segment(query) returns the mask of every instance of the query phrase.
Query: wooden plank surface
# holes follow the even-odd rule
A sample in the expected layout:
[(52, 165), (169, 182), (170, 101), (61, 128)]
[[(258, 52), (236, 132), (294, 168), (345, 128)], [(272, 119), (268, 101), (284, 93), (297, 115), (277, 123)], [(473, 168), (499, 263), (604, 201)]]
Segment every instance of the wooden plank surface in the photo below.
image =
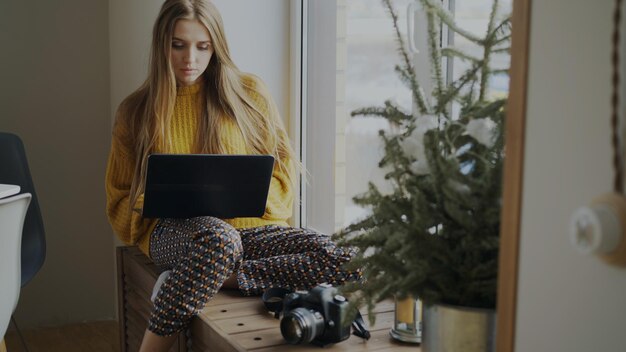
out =
[[(288, 345), (282, 337), (279, 327), (279, 320), (274, 318), (273, 314), (267, 312), (261, 301), (260, 297), (243, 297), (236, 291), (222, 291), (215, 296), (200, 313), (196, 319), (202, 322), (205, 330), (202, 336), (195, 334), (193, 337), (195, 346), (198, 338), (197, 346), (205, 346), (211, 344), (227, 345), (232, 351), (320, 351), (319, 347), (308, 345), (298, 346)], [(353, 335), (346, 341), (324, 348), (325, 351), (421, 351), (418, 345), (398, 343), (389, 336), (389, 331), (393, 324), (394, 314), (394, 303), (386, 301), (380, 303), (373, 312), (377, 317), (375, 325), (368, 328), (373, 335), (368, 342)], [(209, 339), (204, 340), (208, 329), (213, 336)]]

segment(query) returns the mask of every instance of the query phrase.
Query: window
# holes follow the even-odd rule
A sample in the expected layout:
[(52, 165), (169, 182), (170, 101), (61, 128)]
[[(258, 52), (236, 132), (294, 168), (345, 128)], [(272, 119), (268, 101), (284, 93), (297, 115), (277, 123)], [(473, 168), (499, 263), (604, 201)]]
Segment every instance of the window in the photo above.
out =
[[(358, 108), (381, 105), (389, 98), (407, 111), (413, 110), (410, 91), (401, 82), (394, 70), (400, 59), (391, 19), (380, 0), (358, 0), (318, 1), (303, 0), (305, 23), (303, 53), (303, 107), (304, 115), (302, 140), (304, 164), (310, 174), (303, 190), (301, 224), (329, 234), (366, 214), (366, 210), (355, 205), (351, 199), (365, 190), (370, 181), (385, 189), (384, 171), (377, 168), (382, 152), (378, 131), (390, 129), (386, 120), (378, 117), (350, 117), (350, 112)], [(430, 77), (426, 41), (426, 22), (418, 0), (393, 0), (393, 5), (397, 11), (401, 33), (413, 49), (411, 53), (418, 78), (426, 90)], [(458, 25), (478, 35), (483, 35), (487, 27), (492, 0), (478, 0), (467, 2), (444, 0), (443, 4), (453, 12)], [(441, 31), (442, 46), (453, 45), (476, 56), (482, 56), (482, 52), (458, 35), (450, 35), (444, 26)], [(443, 60), (449, 80), (457, 77), (468, 67), (462, 60)], [(506, 94), (508, 87), (508, 76), (497, 75), (492, 78), (493, 94)], [(507, 67), (509, 60), (508, 53), (502, 53), (494, 60), (497, 67)], [(500, 1), (500, 14), (511, 13), (511, 0)]]

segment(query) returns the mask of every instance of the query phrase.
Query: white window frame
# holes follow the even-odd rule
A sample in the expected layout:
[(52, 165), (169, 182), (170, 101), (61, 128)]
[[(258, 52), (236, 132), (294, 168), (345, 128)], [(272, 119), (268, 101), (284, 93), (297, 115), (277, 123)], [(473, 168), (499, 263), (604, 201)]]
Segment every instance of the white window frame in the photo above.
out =
[(328, 126), (335, 126), (336, 108), (336, 49), (337, 3), (333, 1), (316, 1), (302, 0), (303, 11), (302, 80), (302, 121), (301, 150), (302, 162), (305, 169), (301, 190), (301, 226), (328, 234), (332, 232), (335, 206), (334, 193), (335, 188), (334, 175), (335, 138), (333, 132), (329, 137)]
[[(290, 101), (288, 124), (287, 127), (296, 156), (304, 165), (303, 148), (304, 143), (303, 126), (305, 122), (305, 115), (303, 112), (303, 97), (306, 96), (306, 72), (304, 60), (306, 56), (306, 32), (305, 30), (307, 21), (306, 8), (304, 5), (304, 0), (293, 0), (289, 2), (290, 6), (290, 83), (289, 101)], [(302, 219), (304, 193), (302, 180), (300, 177), (297, 181), (298, 189), (295, 190), (296, 197), (296, 201), (293, 208), (292, 219), (292, 225), (298, 227), (304, 227)]]

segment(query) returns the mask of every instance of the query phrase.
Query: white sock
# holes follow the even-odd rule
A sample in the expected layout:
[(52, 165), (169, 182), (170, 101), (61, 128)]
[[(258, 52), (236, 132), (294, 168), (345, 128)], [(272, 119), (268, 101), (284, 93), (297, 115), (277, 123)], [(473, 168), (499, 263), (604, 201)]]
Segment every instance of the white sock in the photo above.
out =
[(151, 297), (151, 302), (152, 300), (153, 304), (159, 291), (163, 283), (167, 277), (171, 274), (171, 270), (166, 270), (161, 273), (157, 279), (157, 280), (154, 286)]

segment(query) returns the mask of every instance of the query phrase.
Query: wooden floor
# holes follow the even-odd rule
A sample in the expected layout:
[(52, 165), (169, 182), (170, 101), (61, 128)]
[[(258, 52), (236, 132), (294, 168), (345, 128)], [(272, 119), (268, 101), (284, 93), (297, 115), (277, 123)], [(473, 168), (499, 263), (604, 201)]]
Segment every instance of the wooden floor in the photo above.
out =
[[(45, 328), (41, 328), (23, 331), (22, 332), (30, 352), (119, 352), (119, 330), (117, 321), (107, 321), (103, 322), (94, 322), (70, 325), (61, 327)], [(8, 352), (24, 352), (16, 331), (9, 331), (5, 337), (7, 346)]]

